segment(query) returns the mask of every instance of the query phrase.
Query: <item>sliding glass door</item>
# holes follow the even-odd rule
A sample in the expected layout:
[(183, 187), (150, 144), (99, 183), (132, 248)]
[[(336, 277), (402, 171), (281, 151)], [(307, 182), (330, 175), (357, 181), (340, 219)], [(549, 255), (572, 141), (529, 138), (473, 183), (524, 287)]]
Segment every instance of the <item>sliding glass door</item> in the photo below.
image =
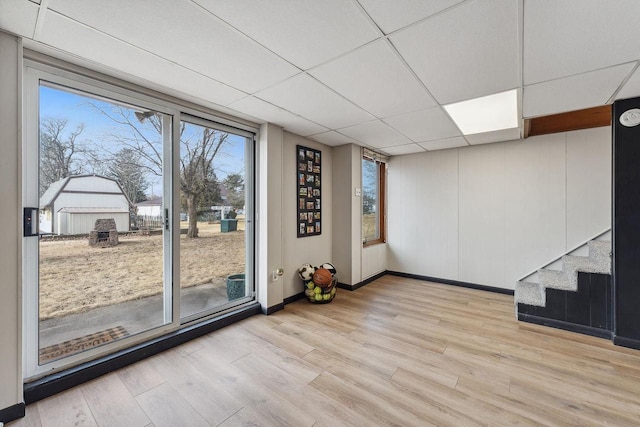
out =
[(67, 73), (26, 66), (25, 73), (23, 175), (24, 235), (23, 239), (24, 339), (25, 379), (35, 377), (95, 358), (177, 329), (190, 322), (228, 310), (253, 300), (253, 133), (186, 113), (175, 105)]
[[(32, 103), (28, 103), (29, 112), (35, 123), (30, 123), (25, 147), (24, 178), (25, 222), (31, 222), (30, 227), (25, 226), (24, 248), (27, 357), (32, 375), (41, 371), (44, 366), (55, 366), (62, 360), (78, 360), (86, 356), (81, 353), (97, 353), (102, 346), (167, 325), (172, 322), (169, 222), (164, 213), (170, 194), (170, 172), (165, 166), (165, 155), (170, 152), (172, 116), (144, 106), (127, 103), (48, 81), (35, 73), (30, 76), (38, 83), (30, 86)], [(141, 216), (139, 207), (147, 200), (158, 201), (153, 214)]]
[(251, 134), (193, 117), (186, 117), (180, 124), (180, 268), (181, 316), (187, 320), (228, 306), (252, 297), (252, 275), (247, 273), (248, 248), (252, 248), (252, 232), (251, 174), (252, 166), (250, 162), (253, 139)]

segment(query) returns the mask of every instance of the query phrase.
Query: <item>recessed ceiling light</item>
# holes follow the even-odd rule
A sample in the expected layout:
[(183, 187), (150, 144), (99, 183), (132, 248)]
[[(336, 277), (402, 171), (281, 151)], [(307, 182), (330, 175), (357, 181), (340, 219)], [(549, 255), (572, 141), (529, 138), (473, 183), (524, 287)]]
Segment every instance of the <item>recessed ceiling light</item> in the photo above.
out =
[(468, 135), (506, 129), (519, 127), (517, 113), (517, 89), (509, 91), (455, 103), (443, 106), (464, 135)]

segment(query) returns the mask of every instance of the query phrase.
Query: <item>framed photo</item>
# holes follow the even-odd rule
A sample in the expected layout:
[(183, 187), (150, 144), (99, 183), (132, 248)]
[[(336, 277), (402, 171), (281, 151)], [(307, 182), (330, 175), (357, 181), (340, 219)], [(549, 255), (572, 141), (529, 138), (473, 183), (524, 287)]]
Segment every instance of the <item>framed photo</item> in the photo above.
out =
[(322, 151), (298, 145), (296, 148), (296, 157), (297, 161), (296, 174), (298, 205), (297, 203), (297, 237), (309, 237), (321, 234), (321, 223), (322, 219), (321, 208), (321, 174), (322, 170), (321, 159), (321, 152)]

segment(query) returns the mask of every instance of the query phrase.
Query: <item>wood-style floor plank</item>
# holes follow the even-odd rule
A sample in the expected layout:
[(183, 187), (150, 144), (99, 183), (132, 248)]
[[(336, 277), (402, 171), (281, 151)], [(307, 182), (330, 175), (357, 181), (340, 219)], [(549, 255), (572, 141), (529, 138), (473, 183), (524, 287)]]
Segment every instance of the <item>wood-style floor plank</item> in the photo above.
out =
[(86, 383), (82, 388), (82, 392), (91, 410), (93, 416), (99, 426), (105, 426), (126, 425), (132, 427), (144, 427), (151, 422), (134, 397), (129, 392), (116, 373), (111, 373)]
[(332, 304), (314, 305), (302, 299), (271, 315), (253, 317), (136, 364), (28, 407), (26, 419), (8, 424), (12, 427), (34, 426), (103, 425), (270, 426), (504, 426), (636, 426), (640, 425), (640, 351), (617, 347), (607, 340), (515, 321), (512, 296), (386, 275), (354, 292), (340, 290)]
[[(37, 407), (42, 427), (66, 427), (68, 426), (89, 427), (98, 426), (86, 401), (80, 388), (75, 388), (58, 394), (37, 403)], [(104, 398), (109, 398), (106, 394)]]
[(209, 423), (190, 405), (188, 401), (184, 398), (168, 383), (163, 384), (151, 390), (140, 395), (136, 398), (156, 427), (172, 427), (176, 426), (205, 427), (210, 427)]

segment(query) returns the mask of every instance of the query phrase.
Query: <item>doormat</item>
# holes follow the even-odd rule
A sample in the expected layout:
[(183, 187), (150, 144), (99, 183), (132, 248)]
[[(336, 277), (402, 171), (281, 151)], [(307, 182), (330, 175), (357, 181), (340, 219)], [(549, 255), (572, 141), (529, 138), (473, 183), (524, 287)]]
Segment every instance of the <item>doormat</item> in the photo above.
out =
[(111, 328), (81, 337), (40, 349), (39, 354), (39, 362), (40, 364), (49, 362), (102, 345), (115, 340), (128, 336), (130, 334), (121, 326)]

